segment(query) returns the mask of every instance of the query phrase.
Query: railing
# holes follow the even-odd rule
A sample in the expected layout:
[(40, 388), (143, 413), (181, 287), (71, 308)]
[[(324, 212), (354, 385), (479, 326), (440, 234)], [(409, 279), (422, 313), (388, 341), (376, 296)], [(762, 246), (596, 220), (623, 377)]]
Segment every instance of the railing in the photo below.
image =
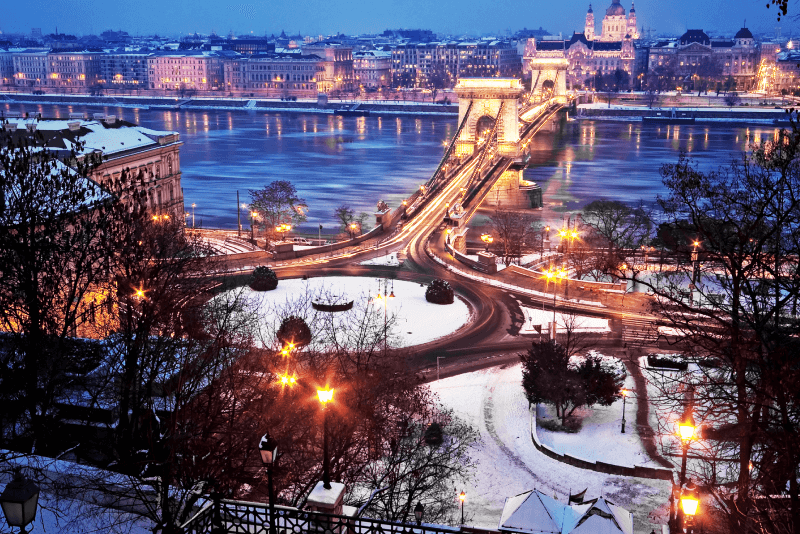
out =
[[(413, 524), (397, 523), (367, 518), (362, 518), (299, 510), (295, 508), (275, 506), (275, 525), (277, 534), (317, 533), (322, 534), (450, 534), (461, 532), (460, 528), (423, 523), (419, 525)], [(227, 500), (222, 500), (217, 503), (209, 503), (186, 523), (182, 527), (185, 534), (210, 534), (215, 531), (231, 534), (270, 534), (269, 508), (266, 504)]]

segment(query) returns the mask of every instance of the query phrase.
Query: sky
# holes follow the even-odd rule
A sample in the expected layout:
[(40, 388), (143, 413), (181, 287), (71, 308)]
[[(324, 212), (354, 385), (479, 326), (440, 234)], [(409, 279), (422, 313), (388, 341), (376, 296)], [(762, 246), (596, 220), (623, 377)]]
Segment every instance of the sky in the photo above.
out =
[[(238, 34), (270, 35), (284, 30), (289, 34), (315, 35), (375, 33), (388, 29), (430, 29), (437, 33), (455, 35), (500, 35), (524, 28), (543, 28), (553, 34), (582, 31), (589, 2), (584, 0), (244, 0), (30, 0), (22, 2), (6, 2), (0, 13), (0, 29), (5, 33), (29, 33), (34, 26), (46, 33), (58, 32), (79, 35), (121, 29), (134, 34), (178, 35), (197, 32), (225, 35), (231, 30)], [(782, 36), (800, 35), (800, 23), (789, 18), (778, 22), (775, 6), (767, 9), (765, 0), (637, 0), (636, 7), (638, 26), (653, 29), (653, 35), (680, 35), (687, 29), (702, 28), (716, 35), (734, 34), (745, 21), (753, 33), (769, 32), (774, 35), (776, 26), (781, 26)], [(602, 17), (612, 0), (599, 0), (593, 5), (598, 31)], [(800, 4), (790, 0), (790, 11), (800, 12)], [(630, 9), (630, 0), (622, 0), (623, 8)]]

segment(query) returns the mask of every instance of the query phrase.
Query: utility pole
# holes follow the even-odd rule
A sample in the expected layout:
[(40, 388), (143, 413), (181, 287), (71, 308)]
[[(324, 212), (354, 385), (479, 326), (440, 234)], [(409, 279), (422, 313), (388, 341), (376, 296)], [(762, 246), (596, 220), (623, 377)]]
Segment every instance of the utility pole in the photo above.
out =
[(239, 190), (237, 190), (237, 219), (238, 237), (241, 237), (241, 224), (240, 217), (241, 205), (239, 201)]

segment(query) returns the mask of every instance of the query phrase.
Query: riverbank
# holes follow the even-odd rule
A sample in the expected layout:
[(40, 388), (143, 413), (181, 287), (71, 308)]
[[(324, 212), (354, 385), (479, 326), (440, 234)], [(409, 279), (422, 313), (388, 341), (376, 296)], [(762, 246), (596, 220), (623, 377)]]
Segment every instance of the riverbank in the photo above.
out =
[(599, 120), (642, 121), (644, 117), (663, 119), (665, 123), (674, 118), (676, 123), (694, 122), (696, 124), (750, 124), (789, 125), (789, 110), (780, 106), (739, 106), (735, 107), (683, 105), (669, 106), (653, 106), (629, 104), (611, 104), (595, 102), (587, 104), (581, 104), (577, 106), (577, 113), (572, 116), (576, 119)]
[(0, 104), (19, 104), (116, 107), (150, 110), (201, 110), (314, 113), (321, 114), (336, 114), (352, 108), (357, 105), (357, 112), (350, 114), (408, 116), (438, 116), (449, 117), (458, 115), (458, 104), (393, 101), (357, 101), (353, 100), (331, 101), (321, 106), (315, 99), (299, 99), (295, 101), (283, 101), (279, 99), (237, 98), (218, 97), (189, 98), (134, 96), (97, 96), (74, 94), (56, 95), (24, 93), (0, 93)]

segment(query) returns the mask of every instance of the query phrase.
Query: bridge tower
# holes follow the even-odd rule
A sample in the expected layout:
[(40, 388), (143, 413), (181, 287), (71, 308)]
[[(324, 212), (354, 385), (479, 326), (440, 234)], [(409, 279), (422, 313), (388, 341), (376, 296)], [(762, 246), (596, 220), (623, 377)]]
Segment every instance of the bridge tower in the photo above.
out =
[[(528, 39), (523, 56), (523, 72), (531, 77), (531, 93), (534, 98), (566, 97), (567, 93), (566, 77), (569, 64), (565, 50), (561, 49), (552, 50), (548, 49), (539, 50), (535, 39)], [(543, 42), (549, 45), (548, 41)]]
[(454, 90), (459, 98), (459, 124), (466, 121), (460, 132), (455, 148), (455, 154), (460, 157), (472, 155), (480, 141), (496, 129), (497, 144), (499, 155), (514, 158), (519, 155), (519, 135), (518, 100), (524, 89), (519, 80), (514, 78), (460, 78)]

